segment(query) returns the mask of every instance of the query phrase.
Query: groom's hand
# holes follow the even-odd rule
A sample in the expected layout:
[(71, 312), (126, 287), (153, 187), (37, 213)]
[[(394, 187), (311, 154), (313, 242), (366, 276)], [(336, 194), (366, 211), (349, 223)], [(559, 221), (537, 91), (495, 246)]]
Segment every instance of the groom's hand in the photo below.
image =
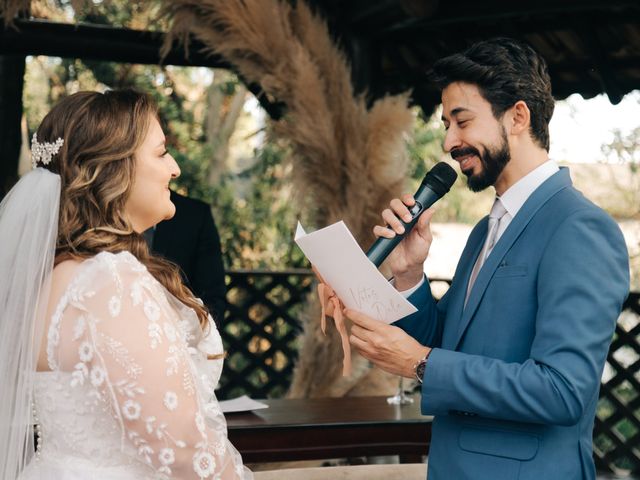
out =
[(350, 343), (361, 355), (382, 369), (390, 373), (409, 378), (414, 378), (414, 367), (431, 349), (422, 345), (413, 338), (397, 327), (380, 322), (362, 313), (345, 308), (345, 314), (353, 323), (351, 328)]
[[(430, 227), (430, 222), (435, 210), (429, 207), (420, 217), (412, 230), (393, 250), (388, 257), (387, 263), (395, 280), (395, 287), (400, 291), (407, 290), (414, 287), (424, 276), (423, 265), (427, 257), (432, 240), (432, 235)], [(389, 207), (382, 212), (382, 219), (386, 226), (375, 226), (373, 231), (377, 237), (392, 238), (399, 234), (406, 232), (400, 220), (408, 223), (412, 218), (409, 210), (415, 203), (415, 199), (408, 193), (399, 198), (391, 200)]]

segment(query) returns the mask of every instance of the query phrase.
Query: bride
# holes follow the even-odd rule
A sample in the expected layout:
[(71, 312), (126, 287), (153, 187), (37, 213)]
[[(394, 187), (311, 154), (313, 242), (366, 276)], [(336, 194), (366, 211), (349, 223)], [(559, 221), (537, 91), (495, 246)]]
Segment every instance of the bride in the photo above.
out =
[(65, 98), (50, 111), (32, 138), (33, 171), (23, 176), (0, 205), (0, 379), (0, 480), (58, 479), (63, 480), (87, 479), (116, 480), (179, 478), (184, 479), (245, 479), (253, 477), (227, 438), (226, 423), (213, 393), (222, 369), (223, 346), (213, 321), (200, 301), (182, 284), (177, 267), (149, 253), (141, 232), (174, 214), (167, 184), (181, 173), (167, 149), (155, 106), (147, 95), (127, 90), (102, 93), (80, 92)]

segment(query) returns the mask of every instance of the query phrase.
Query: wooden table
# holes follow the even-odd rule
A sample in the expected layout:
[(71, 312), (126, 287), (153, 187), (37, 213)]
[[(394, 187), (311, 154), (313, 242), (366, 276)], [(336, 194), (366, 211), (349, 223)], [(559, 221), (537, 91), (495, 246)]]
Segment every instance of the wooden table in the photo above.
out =
[(242, 455), (244, 462), (251, 463), (388, 455), (400, 455), (403, 462), (420, 462), (423, 455), (427, 455), (431, 434), (431, 417), (421, 416), (418, 396), (413, 404), (401, 406), (388, 405), (385, 397), (346, 397), (342, 398), (308, 399), (282, 399), (262, 400), (270, 408), (251, 412), (226, 414), (229, 438)]

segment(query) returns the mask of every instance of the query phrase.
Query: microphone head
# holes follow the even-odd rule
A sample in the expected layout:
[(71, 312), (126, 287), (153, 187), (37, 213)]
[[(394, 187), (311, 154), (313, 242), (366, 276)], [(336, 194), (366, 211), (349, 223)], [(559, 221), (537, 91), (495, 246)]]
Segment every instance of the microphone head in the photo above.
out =
[(439, 162), (427, 173), (422, 183), (427, 185), (436, 193), (441, 196), (447, 193), (457, 178), (457, 175), (455, 171), (450, 165), (445, 162)]

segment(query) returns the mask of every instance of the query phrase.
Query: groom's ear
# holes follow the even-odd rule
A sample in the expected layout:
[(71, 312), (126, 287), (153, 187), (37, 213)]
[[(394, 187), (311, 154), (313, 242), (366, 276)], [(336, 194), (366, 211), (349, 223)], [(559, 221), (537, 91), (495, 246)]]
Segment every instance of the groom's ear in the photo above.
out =
[(505, 126), (508, 134), (518, 136), (524, 133), (529, 134), (531, 121), (531, 113), (525, 101), (519, 100), (506, 112), (505, 117), (507, 123)]

